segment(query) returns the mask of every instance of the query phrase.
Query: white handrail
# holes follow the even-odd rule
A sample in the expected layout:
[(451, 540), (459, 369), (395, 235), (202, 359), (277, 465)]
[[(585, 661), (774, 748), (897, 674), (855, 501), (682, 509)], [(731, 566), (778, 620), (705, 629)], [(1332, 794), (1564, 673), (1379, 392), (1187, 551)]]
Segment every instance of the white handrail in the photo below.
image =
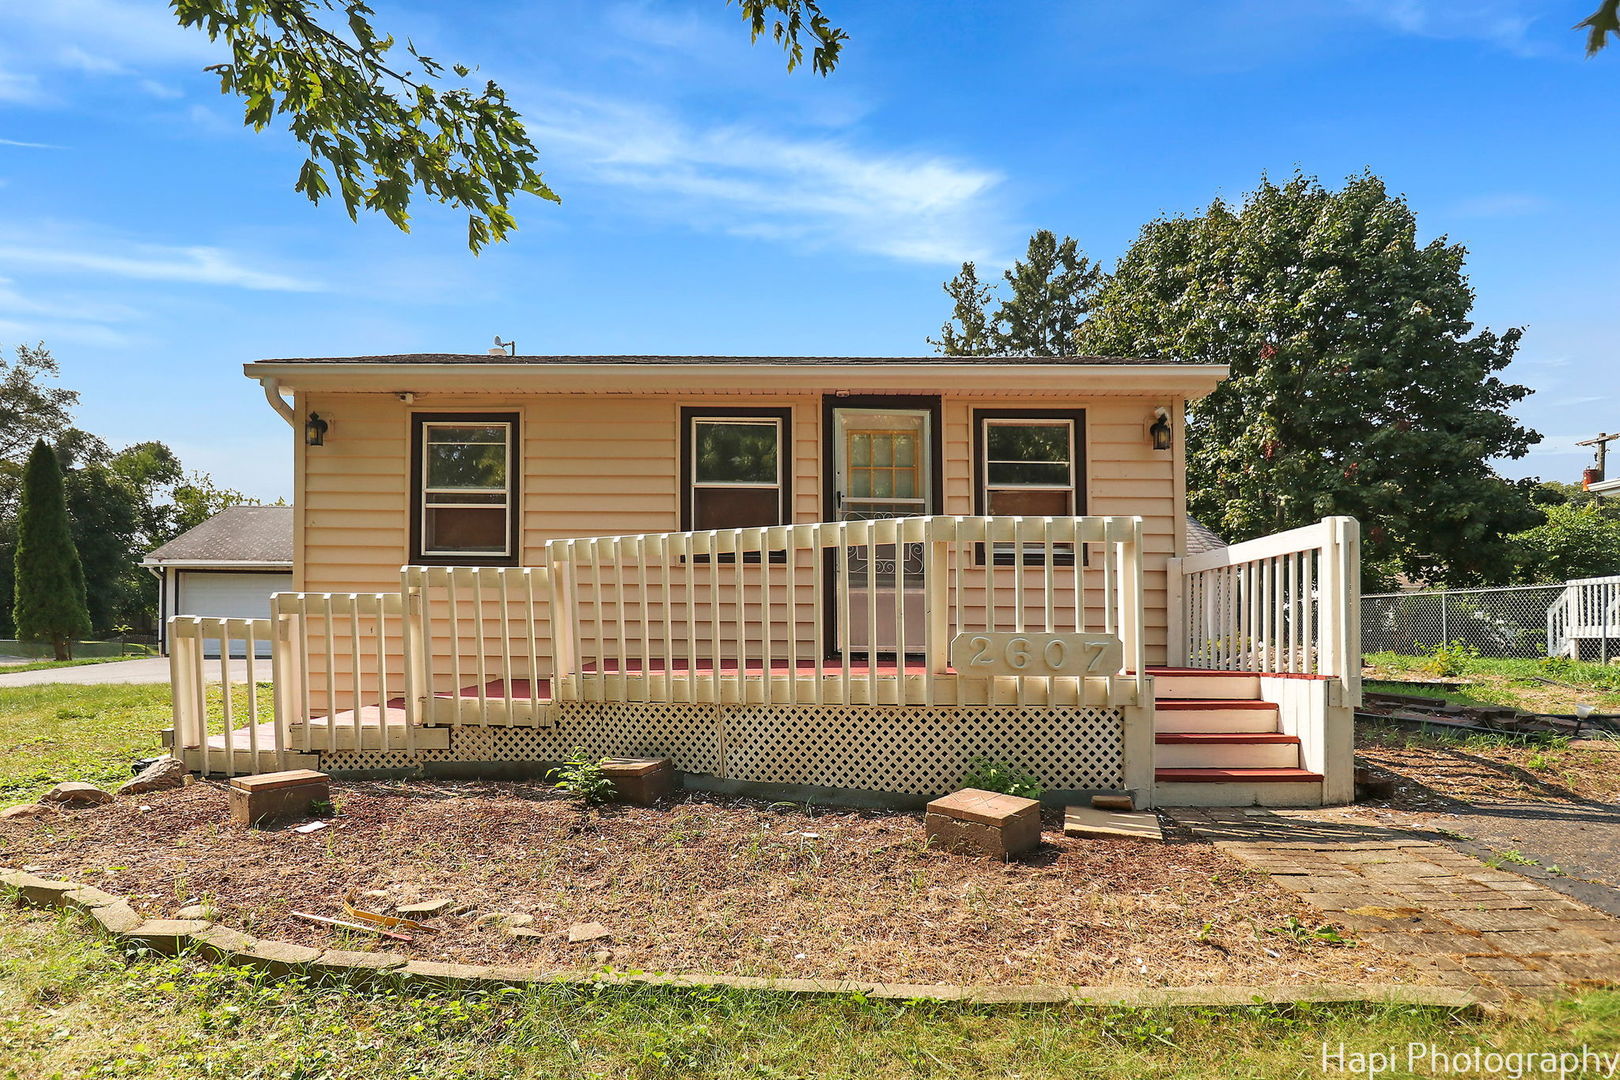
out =
[(1580, 641), (1596, 642), (1599, 660), (1607, 662), (1611, 654), (1609, 642), (1615, 641), (1620, 648), (1620, 574), (1567, 581), (1560, 596), (1549, 606), (1547, 614), (1547, 652), (1549, 656), (1568, 656), (1581, 659)]
[[(1115, 517), (934, 517), (827, 522), (742, 529), (562, 539), (547, 544), (553, 610), (568, 614), (556, 620), (557, 696), (584, 700), (786, 704), (932, 704), (939, 700), (944, 676), (953, 675), (951, 704), (1000, 703), (1009, 692), (1016, 702), (1079, 703), (1085, 692), (1076, 676), (1026, 676), (974, 679), (949, 669), (950, 639), (966, 631), (1118, 633), (1125, 661), (1109, 678), (1131, 673), (1144, 693), (1145, 663), (1141, 520)], [(824, 588), (823, 566), (833, 568)]]
[(400, 593), (314, 593), (284, 592), (271, 596), (278, 731), (284, 732), (292, 749), (305, 753), (315, 750), (369, 750), (414, 749), (414, 730), (403, 705), (405, 686), (392, 657), (403, 654), (402, 597)]
[(554, 674), (550, 572), (544, 567), (464, 567), (407, 565), (401, 569), (405, 608), (406, 711), (412, 726), (437, 724), (458, 727), (466, 723), (503, 726), (536, 724), (542, 720)]
[[(263, 771), (266, 755), (280, 768), (285, 766), (287, 748), (280, 723), (266, 723), (257, 696), (257, 678), (264, 660), (257, 655), (259, 643), (273, 641), (272, 620), (189, 616), (171, 617), (168, 635), (174, 727), (173, 748), (177, 756), (194, 751), (203, 773), (222, 773), (228, 777)], [(239, 708), (232, 689), (233, 645), (242, 643), (247, 695)], [(206, 645), (212, 641), (218, 643), (218, 673), (220, 689), (217, 715), (212, 707), (207, 668)]]
[(1351, 517), (1332, 517), (1315, 524), (1171, 561), (1171, 575), (1179, 583), (1178, 631), (1172, 633), (1172, 664), (1201, 668), (1330, 676), (1344, 685), (1348, 705), (1360, 702), (1360, 577), (1359, 524)]

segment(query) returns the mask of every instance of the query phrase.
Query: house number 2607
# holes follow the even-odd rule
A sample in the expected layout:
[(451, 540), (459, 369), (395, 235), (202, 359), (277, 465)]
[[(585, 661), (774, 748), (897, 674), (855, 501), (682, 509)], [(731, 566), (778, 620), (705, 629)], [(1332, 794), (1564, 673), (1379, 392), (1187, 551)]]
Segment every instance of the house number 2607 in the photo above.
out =
[(1121, 640), (1115, 635), (1076, 633), (1019, 633), (985, 632), (959, 634), (952, 640), (951, 663), (958, 674), (969, 676), (1098, 676), (1118, 673), (1122, 668), (1123, 650)]

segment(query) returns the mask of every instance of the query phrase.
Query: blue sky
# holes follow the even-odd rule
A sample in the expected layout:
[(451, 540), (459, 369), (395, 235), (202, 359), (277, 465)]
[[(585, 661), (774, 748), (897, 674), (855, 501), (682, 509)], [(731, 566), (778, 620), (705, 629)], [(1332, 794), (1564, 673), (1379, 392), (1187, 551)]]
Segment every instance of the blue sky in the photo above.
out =
[(940, 285), (966, 257), (999, 269), (1039, 227), (1075, 236), (1093, 256), (1111, 264), (1147, 219), (1241, 194), (1262, 174), (1306, 170), (1332, 182), (1369, 166), (1412, 200), (1423, 231), (1466, 244), (1480, 325), (1528, 329), (1511, 377), (1537, 390), (1520, 412), (1547, 442), (1503, 472), (1574, 480), (1586, 458), (1573, 441), (1620, 425), (1620, 379), (1612, 356), (1620, 320), (1619, 144), (1610, 130), (1620, 87), (1620, 47), (1588, 62), (1572, 26), (1596, 1), (1311, 0), (1145, 4), (939, 0), (823, 0), (852, 39), (834, 76), (787, 75), (774, 45), (750, 46), (736, 11), (717, 0), (432, 3), (375, 0), (378, 23), (442, 59), (472, 63), (508, 88), (541, 147), (543, 169), (564, 203), (525, 202), (516, 239), (475, 259), (465, 249), (463, 215), (421, 204), (408, 237), (378, 219), (352, 224), (336, 204), (313, 207), (290, 190), (300, 157), (285, 133), (250, 134), (202, 67), (214, 55), (203, 37), (175, 27), (162, 0), (57, 0), (0, 6), (0, 344), (45, 339), (82, 395), (81, 423), (117, 444), (161, 437), (219, 481), (264, 498), (290, 493), (288, 433), (239, 366), (259, 357), (425, 351), (478, 352), (498, 333), (528, 352), (918, 354), (947, 314)]

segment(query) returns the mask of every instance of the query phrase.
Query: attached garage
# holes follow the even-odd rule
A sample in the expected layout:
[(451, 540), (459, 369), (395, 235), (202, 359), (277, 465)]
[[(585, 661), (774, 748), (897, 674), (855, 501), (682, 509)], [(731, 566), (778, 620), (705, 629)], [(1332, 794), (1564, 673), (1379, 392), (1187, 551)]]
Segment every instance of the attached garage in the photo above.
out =
[[(167, 619), (177, 615), (249, 618), (268, 618), (273, 593), (293, 590), (292, 561), (293, 511), (286, 506), (238, 506), (226, 510), (152, 551), (141, 563), (160, 578), (160, 641), (167, 652)], [(205, 654), (218, 656), (218, 641), (206, 642)], [(257, 652), (268, 656), (269, 642), (262, 642)]]

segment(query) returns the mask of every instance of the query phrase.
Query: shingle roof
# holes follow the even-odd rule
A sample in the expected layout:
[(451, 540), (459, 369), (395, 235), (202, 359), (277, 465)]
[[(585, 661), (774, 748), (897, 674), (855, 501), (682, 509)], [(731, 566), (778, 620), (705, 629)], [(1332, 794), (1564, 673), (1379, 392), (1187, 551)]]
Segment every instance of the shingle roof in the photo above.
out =
[(373, 356), (337, 357), (269, 358), (261, 363), (286, 364), (468, 364), (525, 365), (565, 364), (572, 365), (806, 365), (934, 365), (950, 363), (977, 363), (1011, 365), (1175, 365), (1183, 362), (1169, 359), (1091, 356), (990, 356), (976, 357), (920, 356), (898, 357), (778, 356), (563, 355), (555, 356), (512, 356), (505, 354), (456, 354), (423, 353)]
[(293, 508), (289, 506), (259, 506), (243, 505), (228, 508), (153, 550), (144, 561), (153, 564), (172, 562), (211, 562), (291, 566), (293, 559)]
[(1196, 519), (1189, 516), (1187, 520), (1187, 555), (1194, 555), (1229, 546), (1221, 537)]

